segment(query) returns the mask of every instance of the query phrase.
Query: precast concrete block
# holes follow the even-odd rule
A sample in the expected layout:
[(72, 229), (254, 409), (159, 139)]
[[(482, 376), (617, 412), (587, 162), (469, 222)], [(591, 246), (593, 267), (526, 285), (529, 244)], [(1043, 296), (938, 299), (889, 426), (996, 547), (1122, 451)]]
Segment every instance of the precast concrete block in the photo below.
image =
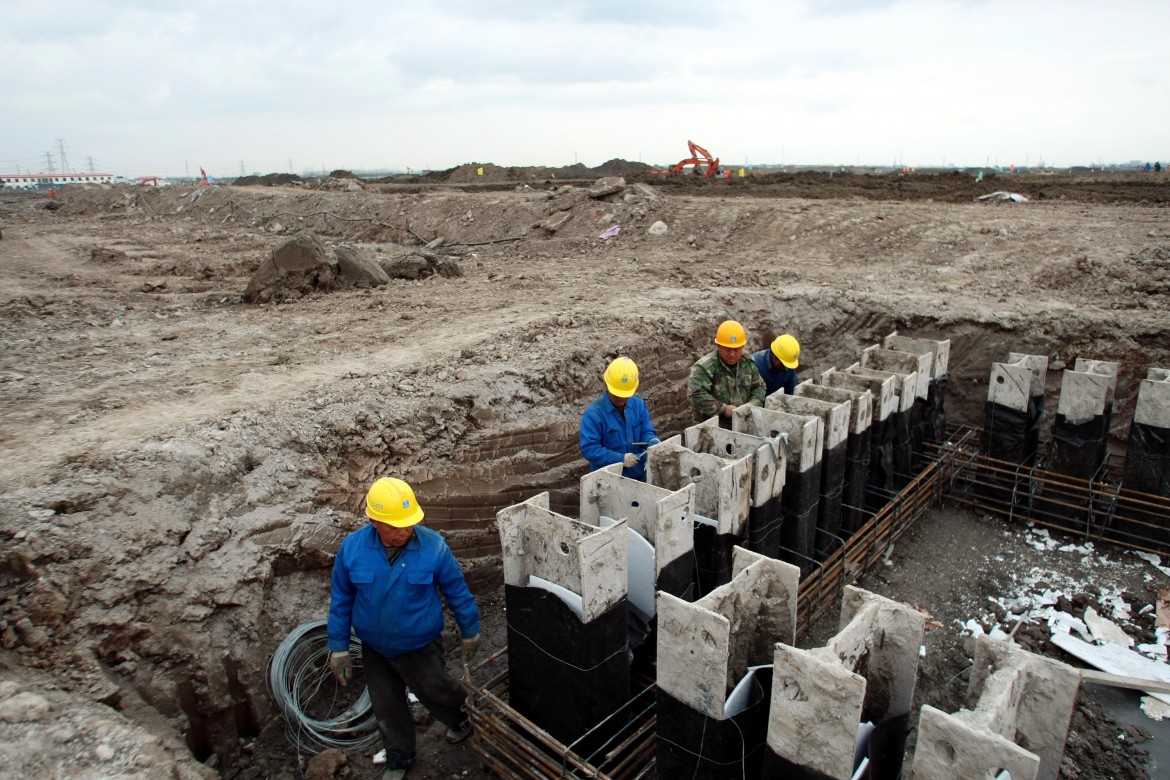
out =
[(1115, 379), (1104, 375), (1073, 370), (1067, 370), (1062, 373), (1060, 394), (1057, 407), (1057, 413), (1073, 424), (1081, 424), (1103, 416), (1111, 397)]
[(1059, 776), (1064, 747), (1080, 687), (1080, 672), (1058, 661), (1030, 653), (1009, 642), (982, 637), (977, 642), (967, 705), (953, 716), (923, 707), (913, 765), (914, 778), (995, 776), (999, 770), (1008, 769), (1013, 777), (1053, 780)]
[(1048, 363), (1048, 356), (1013, 353), (1008, 354), (1007, 363), (1023, 366), (1032, 369), (1032, 378), (1029, 390), (1030, 396), (1044, 396), (1046, 387)]
[[(1045, 415), (1045, 402), (1044, 393), (1047, 370), (1047, 357), (1010, 353), (1005, 363), (993, 363), (986, 407), (982, 450), (993, 458), (1030, 466), (1034, 466), (1039, 446), (1040, 428)], [(1006, 490), (1018, 497), (1027, 495), (1028, 491), (1017, 491), (1015, 485), (1008, 485), (1003, 488), (991, 488), (998, 491)]]
[(737, 408), (732, 416), (732, 430), (786, 443), (787, 476), (781, 507), (781, 521), (778, 548), (766, 550), (767, 554), (789, 561), (808, 571), (815, 565), (815, 546), (821, 489), (821, 461), (824, 447), (825, 427), (820, 417), (813, 415), (800, 415), (764, 408), (744, 405)]
[(697, 595), (703, 595), (718, 585), (728, 582), (731, 576), (732, 548), (747, 538), (751, 496), (753, 461), (751, 457), (727, 458), (712, 454), (695, 452), (683, 445), (681, 436), (674, 436), (647, 450), (647, 476), (649, 484), (672, 491), (678, 491), (688, 485), (694, 485), (694, 533), (693, 542)]
[(934, 340), (900, 335), (896, 331), (885, 337), (882, 345), (887, 349), (918, 354), (930, 353), (931, 357), (930, 375), (932, 379), (942, 378), (948, 376), (950, 345), (950, 340)]
[(634, 599), (635, 583), (649, 584), (649, 602), (648, 616), (654, 616), (654, 594), (660, 590), (688, 599), (693, 583), (693, 516), (695, 512), (695, 486), (689, 483), (674, 491), (621, 476), (622, 464), (613, 464), (584, 475), (580, 482), (579, 516), (581, 522), (594, 526), (610, 525), (604, 519), (625, 520), (629, 533), (636, 534), (650, 546), (649, 571), (637, 571), (633, 546), (629, 551), (629, 579), (631, 604), (642, 604), (643, 598)]
[(890, 378), (871, 378), (843, 372), (833, 367), (822, 373), (819, 384), (827, 387), (845, 389), (860, 392), (869, 391), (872, 397), (872, 423), (884, 422), (897, 411), (900, 400), (896, 394), (894, 380)]
[(1020, 747), (1010, 740), (995, 733), (943, 712), (929, 705), (922, 705), (912, 765), (911, 780), (967, 780), (971, 778), (1000, 778), (1005, 769), (1013, 780), (1037, 780), (1040, 762), (1037, 756)]
[(657, 731), (656, 771), (659, 777), (682, 777), (715, 780), (728, 777), (758, 777), (767, 730), (769, 702), (771, 698), (771, 659), (776, 643), (795, 641), (799, 572), (794, 566), (736, 547), (733, 580), (692, 604), (660, 592), (659, 596)]
[[(893, 479), (893, 489), (900, 489), (908, 484), (913, 475), (913, 455), (916, 450), (914, 435), (916, 419), (920, 421), (923, 409), (917, 397), (917, 372), (888, 371), (864, 367), (858, 362), (845, 369), (846, 373), (876, 379), (889, 378), (894, 383), (897, 410), (889, 417)], [(921, 452), (921, 441), (917, 441), (917, 450)]]
[(846, 458), (842, 497), (842, 517), (840, 535), (846, 538), (859, 528), (865, 520), (865, 489), (868, 476), (870, 457), (870, 431), (873, 413), (873, 395), (870, 391), (831, 387), (815, 384), (810, 379), (795, 386), (794, 397), (807, 397), (832, 403), (848, 403), (850, 407), (849, 432), (846, 444)]
[(1170, 429), (1170, 370), (1150, 367), (1147, 372), (1147, 377), (1139, 385), (1133, 420), (1137, 423), (1157, 428)]
[(917, 372), (892, 371), (867, 367), (858, 362), (844, 368), (845, 373), (871, 379), (891, 379), (895, 398), (894, 412), (909, 412), (912, 408), (917, 397), (918, 377)]
[(510, 705), (565, 745), (581, 740), (575, 747), (587, 753), (609, 736), (597, 726), (630, 699), (627, 579), (628, 523), (623, 519), (604, 529), (550, 511), (548, 492), (497, 512), (504, 564), (507, 625)]
[(790, 395), (776, 393), (766, 399), (765, 408), (800, 415), (811, 415), (819, 417), (822, 421), (824, 429), (821, 470), (821, 483), (816, 536), (814, 542), (818, 560), (822, 560), (842, 543), (841, 535), (843, 494), (847, 465), (849, 430), (851, 407), (850, 402), (834, 402), (816, 399), (803, 395)]
[(751, 497), (746, 544), (749, 549), (774, 557), (779, 548), (779, 536), (782, 496), (787, 474), (787, 465), (780, 440), (761, 437), (721, 428), (716, 418), (711, 418), (703, 422), (685, 429), (682, 436), (684, 445), (695, 452), (706, 453), (726, 458), (750, 457), (752, 461)]
[(871, 779), (899, 777), (916, 679), (917, 664), (925, 627), (925, 616), (912, 608), (848, 585), (843, 596), (839, 632), (824, 647), (806, 650), (777, 646), (775, 650), (772, 699), (768, 735), (769, 752), (764, 765), (774, 767), (773, 777), (802, 771), (813, 777), (850, 778), (854, 770), (854, 744), (861, 722), (875, 725), (867, 740)]
[(903, 389), (919, 399), (925, 400), (928, 395), (930, 381), (932, 377), (933, 356), (930, 352), (920, 353), (905, 352), (881, 347), (877, 345), (872, 345), (863, 349), (860, 362), (861, 367), (875, 370), (892, 372), (906, 377), (913, 376), (914, 382), (905, 384)]
[(531, 577), (537, 577), (567, 589), (581, 598), (581, 620), (588, 622), (625, 600), (627, 592), (627, 538), (624, 520), (607, 528), (601, 528), (549, 511), (549, 492), (543, 492), (521, 503), (500, 510), (496, 515), (501, 540), (505, 585), (529, 587)]
[(991, 376), (989, 381), (987, 401), (1021, 413), (1027, 412), (1029, 402), (1032, 397), (1033, 370), (1028, 366), (997, 362), (992, 364)]
[(1111, 405), (1114, 400), (1119, 364), (1115, 362), (1089, 359), (1078, 357), (1074, 364), (1073, 371), (1107, 377), (1109, 379), (1106, 398), (1106, 404)]
[(895, 332), (883, 339), (883, 346), (888, 349), (915, 354), (931, 354), (931, 359), (929, 387), (926, 401), (922, 416), (920, 435), (923, 441), (945, 442), (947, 432), (946, 425), (945, 402), (948, 379), (950, 340), (934, 340), (902, 336)]

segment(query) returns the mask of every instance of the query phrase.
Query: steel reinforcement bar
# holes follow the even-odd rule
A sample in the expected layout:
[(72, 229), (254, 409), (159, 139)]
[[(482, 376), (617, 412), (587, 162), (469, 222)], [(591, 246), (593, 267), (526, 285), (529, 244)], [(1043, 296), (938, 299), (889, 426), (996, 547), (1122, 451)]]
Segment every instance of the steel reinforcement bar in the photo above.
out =
[(927, 451), (939, 466), (943, 499), (972, 507), (1012, 520), (1028, 522), (1092, 541), (1103, 541), (1136, 550), (1163, 555), (1170, 553), (1170, 498), (1126, 489), (1123, 483), (1108, 480), (1108, 472), (1119, 473), (1119, 469), (1102, 468), (1092, 479), (1077, 478), (1036, 466), (1022, 465), (989, 457), (980, 453), (973, 434), (959, 443), (927, 443)]
[[(469, 683), (468, 709), (474, 726), (471, 747), (483, 765), (498, 776), (515, 780), (543, 780), (572, 777), (605, 780), (640, 780), (654, 775), (655, 736), (654, 681), (641, 679), (639, 693), (573, 745), (564, 745), (509, 705), (506, 699), (508, 686), (505, 648), (484, 660), (474, 671), (474, 678), (489, 677), (481, 687)], [(808, 561), (811, 572), (802, 579), (798, 595), (798, 635), (802, 635), (817, 619), (840, 600), (844, 587), (856, 581), (873, 565), (883, 559), (891, 545), (940, 498), (944, 471), (937, 459), (930, 459), (902, 490), (889, 494), (889, 500), (848, 538), (834, 537), (834, 551), (821, 562)], [(606, 734), (605, 742), (590, 755), (581, 756), (574, 746), (600, 730)]]

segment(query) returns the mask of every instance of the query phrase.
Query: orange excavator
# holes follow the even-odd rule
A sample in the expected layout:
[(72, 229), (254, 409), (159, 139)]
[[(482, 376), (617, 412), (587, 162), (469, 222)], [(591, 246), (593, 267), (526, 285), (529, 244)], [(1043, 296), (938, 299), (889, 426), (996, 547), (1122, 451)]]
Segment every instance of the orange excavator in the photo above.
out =
[(693, 172), (697, 175), (701, 174), (706, 177), (712, 177), (720, 175), (719, 166), (720, 160), (714, 157), (704, 148), (688, 140), (688, 146), (691, 156), (678, 162), (668, 171), (663, 171), (662, 173), (676, 174), (682, 172), (686, 166), (691, 165), (695, 166)]

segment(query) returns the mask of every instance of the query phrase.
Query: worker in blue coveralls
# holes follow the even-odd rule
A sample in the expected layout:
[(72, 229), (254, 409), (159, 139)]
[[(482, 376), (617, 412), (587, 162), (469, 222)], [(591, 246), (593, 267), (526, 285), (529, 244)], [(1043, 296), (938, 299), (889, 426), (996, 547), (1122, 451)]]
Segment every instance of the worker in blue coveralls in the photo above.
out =
[(331, 672), (342, 686), (351, 680), (353, 663), (350, 652), (351, 625), (361, 643), (361, 658), (372, 710), (386, 751), (386, 768), (381, 780), (401, 780), (415, 759), (415, 726), (407, 698), (408, 687), (436, 719), (447, 726), (446, 738), (449, 743), (461, 742), (472, 730), (465, 707), (466, 691), (445, 669), (441, 637), (444, 624), (440, 592), (453, 614), (461, 632), (464, 665), (474, 657), (480, 644), (479, 611), (454, 555), (441, 535), (418, 524), (424, 516), (411, 487), (400, 478), (379, 478), (367, 492), (365, 513), (372, 523), (346, 536), (337, 551), (332, 574), (332, 593), (327, 625)]
[(606, 391), (585, 410), (580, 423), (579, 445), (581, 453), (589, 461), (592, 471), (617, 462), (623, 464), (622, 476), (646, 481), (646, 448), (660, 442), (645, 404), (636, 394), (639, 383), (639, 373), (636, 365), (630, 358), (621, 356), (610, 363), (603, 375)]
[(783, 334), (774, 339), (769, 349), (760, 350), (751, 356), (765, 384), (767, 396), (783, 388), (784, 394), (793, 395), (797, 381), (797, 370), (799, 363), (800, 345), (794, 337), (788, 334)]

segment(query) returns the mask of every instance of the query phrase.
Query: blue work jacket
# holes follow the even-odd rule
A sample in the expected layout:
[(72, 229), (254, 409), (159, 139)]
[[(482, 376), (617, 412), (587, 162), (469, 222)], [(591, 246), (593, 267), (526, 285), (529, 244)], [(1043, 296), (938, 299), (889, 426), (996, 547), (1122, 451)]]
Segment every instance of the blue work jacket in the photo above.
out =
[[(580, 422), (579, 445), (582, 455), (589, 461), (592, 471), (611, 464), (622, 462), (626, 453), (632, 452), (640, 456), (645, 454), (645, 446), (634, 447), (632, 442), (657, 442), (658, 438), (644, 401), (636, 395), (628, 398), (623, 415), (613, 405), (607, 392), (588, 406)], [(633, 468), (623, 468), (622, 476), (645, 481), (645, 457), (641, 457)]]
[(332, 575), (332, 593), (327, 625), (330, 650), (336, 652), (349, 649), (351, 624), (359, 639), (383, 656), (393, 657), (422, 648), (440, 637), (444, 624), (440, 591), (454, 615), (464, 639), (479, 634), (478, 608), (455, 558), (443, 537), (431, 529), (416, 525), (412, 536), (391, 567), (386, 550), (372, 524), (345, 536), (336, 555)]
[(797, 382), (797, 371), (781, 365), (779, 370), (774, 369), (771, 358), (772, 354), (771, 349), (764, 349), (753, 354), (752, 358), (766, 386), (766, 394), (770, 395), (782, 388), (787, 395), (793, 395)]

